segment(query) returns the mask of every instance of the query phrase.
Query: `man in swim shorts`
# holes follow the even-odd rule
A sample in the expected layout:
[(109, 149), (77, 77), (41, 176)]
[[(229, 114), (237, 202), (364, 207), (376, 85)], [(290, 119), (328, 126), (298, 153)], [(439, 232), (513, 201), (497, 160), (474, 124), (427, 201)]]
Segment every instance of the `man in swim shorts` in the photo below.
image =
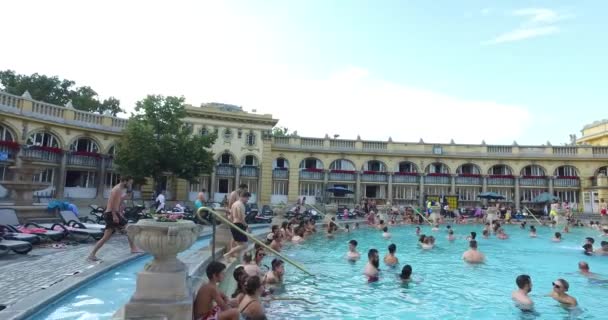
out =
[(472, 239), (469, 243), (470, 249), (464, 252), (464, 253), (462, 257), (463, 260), (469, 263), (483, 263), (485, 259), (485, 257), (482, 253), (477, 250), (477, 241)]
[(374, 282), (379, 280), (378, 273), (379, 275), (379, 255), (377, 250), (375, 249), (370, 249), (368, 252), (368, 262), (364, 270), (364, 274), (368, 277), (368, 282)]
[[(242, 192), (240, 195), (240, 199), (234, 203), (231, 209), (232, 219), (233, 224), (241, 230), (246, 232), (247, 226), (245, 223), (245, 213), (246, 211), (245, 206), (251, 196), (249, 192)], [(236, 244), (224, 257), (233, 257), (237, 256), (240, 258), (242, 252), (246, 249), (248, 240), (247, 236), (233, 227), (231, 227), (231, 231), (233, 239)]]
[(360, 254), (357, 250), (357, 248), (358, 242), (355, 240), (350, 240), (349, 243), (349, 249), (347, 253), (347, 259), (353, 261), (357, 260), (360, 258)]
[(206, 267), (206, 274), (209, 280), (210, 281), (199, 289), (195, 299), (193, 309), (194, 319), (199, 320), (235, 320), (239, 319), (239, 314), (238, 309), (229, 307), (228, 305), (229, 299), (219, 290), (218, 285), (224, 279), (226, 266), (220, 262), (214, 261)]
[(528, 295), (532, 289), (532, 283), (531, 279), (529, 275), (522, 274), (516, 278), (516, 282), (518, 289), (512, 292), (512, 298), (516, 304), (521, 310), (528, 311), (533, 309), (533, 302)]

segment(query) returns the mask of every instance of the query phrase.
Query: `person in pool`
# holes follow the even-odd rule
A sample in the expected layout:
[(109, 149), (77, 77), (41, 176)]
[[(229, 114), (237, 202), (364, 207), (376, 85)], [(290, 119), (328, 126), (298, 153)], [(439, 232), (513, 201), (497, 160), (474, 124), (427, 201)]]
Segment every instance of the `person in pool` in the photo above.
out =
[(470, 236), (467, 237), (467, 241), (476, 240), (476, 234), (477, 236), (476, 232), (472, 231), (471, 233), (470, 231)]
[(456, 238), (454, 235), (454, 232), (451, 228), (448, 232), (447, 240), (449, 241), (453, 241), (457, 239)]
[(392, 237), (391, 233), (388, 232), (388, 227), (385, 226), (383, 229), (383, 233), (382, 235), (384, 239), (390, 239)]
[(418, 243), (420, 245), (424, 244), (426, 239), (426, 235), (424, 234), (422, 234), (419, 236)]
[(244, 271), (250, 276), (261, 276), (263, 273), (261, 269), (257, 263), (254, 260), (252, 256), (251, 252), (246, 252), (243, 256), (244, 267)]
[(412, 267), (408, 264), (403, 267), (400, 275), (399, 276), (400, 280), (403, 282), (409, 282), (413, 279), (411, 279), (412, 271)]
[(533, 226), (530, 226), (530, 231), (529, 236), (533, 238), (536, 238), (537, 236), (537, 231), (535, 227), (535, 226), (531, 225)]
[(522, 274), (516, 278), (516, 282), (518, 289), (512, 292), (512, 299), (521, 310), (528, 311), (533, 309), (533, 302), (528, 295), (532, 289), (532, 283), (531, 279), (529, 275)]
[(388, 247), (388, 251), (389, 251), (387, 255), (385, 255), (384, 259), (384, 263), (388, 266), (394, 266), (398, 264), (398, 260), (396, 256), (395, 255), (396, 249), (396, 245), (394, 244), (390, 244)]
[(498, 228), (497, 233), (497, 238), (501, 240), (505, 240), (509, 238), (509, 237), (505, 232), (503, 228)]
[(431, 230), (434, 231), (439, 231), (439, 224), (436, 223)]
[(418, 225), (416, 228), (416, 235), (419, 236), (421, 231), (420, 227)]
[(357, 260), (360, 258), (360, 254), (357, 250), (357, 246), (358, 244), (356, 240), (350, 240), (348, 244), (349, 244), (349, 249), (346, 255), (347, 259), (353, 261)]
[(608, 255), (608, 241), (601, 241), (601, 247), (595, 250), (595, 254), (600, 255), (604, 255), (602, 256)]
[(520, 229), (525, 229), (526, 227), (527, 221), (526, 223), (525, 221), (520, 224)]
[(206, 268), (206, 274), (209, 280), (209, 282), (201, 287), (198, 291), (195, 299), (193, 309), (194, 319), (199, 320), (235, 320), (239, 319), (239, 311), (234, 308), (230, 308), (228, 304), (229, 301), (227, 297), (219, 290), (218, 285), (224, 279), (226, 266), (222, 263), (213, 260)]
[(364, 273), (368, 278), (368, 282), (374, 282), (379, 280), (379, 255), (377, 250), (375, 249), (370, 249), (368, 252), (368, 262), (366, 266), (365, 265)]
[(555, 242), (561, 242), (562, 236), (560, 232), (555, 232), (554, 237), (553, 239), (552, 237), (552, 241)]
[(588, 256), (590, 256), (594, 254), (593, 246), (591, 244), (587, 243), (586, 243), (582, 246), (584, 250), (584, 252), (583, 253)]
[(427, 250), (433, 249), (435, 240), (433, 236), (427, 236), (429, 237), (425, 237), (422, 244), (421, 245), (422, 249)]
[(462, 259), (467, 262), (473, 264), (482, 263), (485, 261), (485, 257), (477, 248), (477, 241), (472, 239), (469, 243), (469, 250), (465, 251), (463, 254)]
[(490, 235), (490, 232), (487, 230), (483, 230), (482, 235), (483, 238), (485, 239), (489, 239)]
[(300, 243), (304, 242), (304, 237), (305, 231), (304, 227), (302, 227), (300, 226), (295, 229), (294, 235), (291, 240), (292, 242), (296, 243)]
[(267, 272), (264, 277), (263, 283), (266, 285), (272, 285), (281, 284), (283, 281), (284, 271), (285, 273), (284, 266), (284, 262), (280, 259), (273, 259), (271, 263), (271, 271)]
[(590, 271), (590, 268), (588, 263), (584, 261), (580, 261), (578, 264), (579, 273), (584, 276), (590, 278), (596, 278), (597, 276), (596, 274)]
[(256, 276), (248, 278), (245, 285), (245, 292), (246, 294), (240, 303), (238, 309), (240, 313), (241, 318), (248, 320), (266, 320), (265, 310), (260, 300), (264, 289), (260, 278)]
[(552, 292), (548, 295), (563, 305), (563, 306), (568, 307), (577, 307), (577, 300), (571, 296), (566, 293), (569, 289), (569, 284), (566, 280), (562, 279), (558, 279), (552, 283), (553, 288)]

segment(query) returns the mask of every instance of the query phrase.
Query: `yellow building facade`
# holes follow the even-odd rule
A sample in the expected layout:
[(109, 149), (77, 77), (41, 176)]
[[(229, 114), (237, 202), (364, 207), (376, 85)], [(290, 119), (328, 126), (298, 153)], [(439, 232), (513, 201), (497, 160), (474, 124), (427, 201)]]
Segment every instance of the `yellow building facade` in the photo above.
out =
[[(298, 137), (272, 137), (272, 129), (278, 121), (269, 115), (244, 112), (241, 108), (222, 104), (205, 104), (199, 107), (188, 106), (186, 122), (192, 124), (195, 134), (217, 134), (217, 140), (212, 148), (217, 164), (213, 173), (190, 182), (168, 176), (162, 181), (169, 199), (192, 202), (198, 192), (205, 192), (208, 199), (219, 202), (240, 183), (246, 183), (254, 195), (253, 201), (262, 204), (294, 203), (298, 198), (307, 197), (307, 204), (321, 201), (335, 205), (341, 204), (352, 206), (363, 198), (374, 199), (379, 203), (420, 205), (426, 197), (447, 196), (457, 199), (459, 208), (477, 205), (479, 192), (492, 191), (505, 195), (507, 202), (517, 208), (528, 205), (538, 193), (549, 192), (576, 205), (579, 211), (596, 212), (601, 198), (607, 197), (605, 172), (608, 168), (608, 147), (599, 139), (592, 145), (555, 146), (491, 145), (408, 143), (388, 141), (377, 141)], [(10, 167), (20, 155), (36, 159), (43, 171), (34, 179), (50, 183), (50, 187), (37, 193), (40, 199), (66, 198), (82, 202), (101, 202), (118, 179), (113, 164), (114, 146), (128, 120), (109, 116), (82, 112), (69, 106), (57, 106), (34, 100), (27, 94), (16, 96), (0, 92), (0, 180), (10, 179)], [(147, 201), (152, 197), (151, 183), (140, 187), (136, 195)], [(341, 188), (349, 190), (347, 194), (325, 192), (329, 188)], [(11, 198), (7, 191), (0, 187), (0, 198)]]

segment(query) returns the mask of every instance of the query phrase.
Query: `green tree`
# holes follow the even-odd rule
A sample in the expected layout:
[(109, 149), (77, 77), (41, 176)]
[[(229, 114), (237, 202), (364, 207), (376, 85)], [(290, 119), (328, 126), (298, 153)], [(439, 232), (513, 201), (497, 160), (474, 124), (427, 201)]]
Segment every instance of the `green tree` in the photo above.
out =
[(0, 89), (14, 95), (22, 95), (25, 91), (29, 92), (33, 99), (59, 105), (64, 105), (71, 101), (74, 108), (89, 112), (95, 112), (100, 113), (109, 112), (114, 116), (122, 111), (119, 100), (113, 97), (100, 101), (97, 92), (88, 86), (78, 87), (74, 87), (76, 82), (65, 79), (61, 79), (56, 76), (50, 77), (36, 73), (29, 75), (18, 74), (11, 70), (0, 71)]
[[(192, 126), (183, 121), (186, 115), (183, 97), (178, 97), (155, 95), (150, 95), (138, 102), (135, 109), (121, 138), (118, 143), (115, 163), (118, 167), (121, 174), (130, 175), (140, 181), (146, 177), (152, 177), (158, 184), (161, 176), (166, 173), (171, 173), (180, 178), (192, 181), (203, 174), (207, 174), (212, 171), (215, 163), (213, 155), (209, 150), (217, 138), (213, 135), (193, 135)], [(160, 190), (157, 183), (155, 190)]]
[(284, 127), (274, 127), (272, 130), (272, 135), (276, 137), (298, 137), (297, 131), (294, 131), (291, 133), (290, 134), (288, 128)]

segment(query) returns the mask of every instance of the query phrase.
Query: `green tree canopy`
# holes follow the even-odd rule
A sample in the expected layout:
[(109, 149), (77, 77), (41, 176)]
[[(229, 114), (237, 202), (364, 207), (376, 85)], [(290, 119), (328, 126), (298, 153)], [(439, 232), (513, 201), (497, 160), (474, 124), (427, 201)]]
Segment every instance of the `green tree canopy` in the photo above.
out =
[[(207, 174), (212, 171), (215, 163), (213, 155), (209, 150), (217, 138), (213, 135), (193, 135), (192, 127), (183, 121), (186, 113), (183, 97), (178, 97), (155, 95), (150, 95), (138, 102), (135, 109), (121, 138), (118, 143), (115, 163), (118, 167), (121, 174), (130, 175), (140, 181), (146, 177), (153, 177), (157, 183), (163, 174), (170, 173), (180, 178), (192, 181), (203, 174)], [(158, 185), (154, 188), (158, 190)]]
[(297, 131), (292, 131), (294, 132), (289, 133), (289, 129), (285, 127), (277, 127), (279, 126), (272, 128), (272, 132), (273, 136), (278, 137), (298, 137)]
[(75, 82), (67, 79), (61, 79), (56, 76), (50, 77), (36, 73), (29, 75), (18, 74), (11, 70), (0, 71), (0, 89), (14, 95), (21, 95), (27, 90), (33, 99), (59, 105), (66, 105), (70, 100), (75, 109), (91, 112), (103, 113), (108, 111), (114, 116), (122, 111), (119, 100), (113, 97), (100, 101), (97, 92), (88, 86), (75, 87)]

